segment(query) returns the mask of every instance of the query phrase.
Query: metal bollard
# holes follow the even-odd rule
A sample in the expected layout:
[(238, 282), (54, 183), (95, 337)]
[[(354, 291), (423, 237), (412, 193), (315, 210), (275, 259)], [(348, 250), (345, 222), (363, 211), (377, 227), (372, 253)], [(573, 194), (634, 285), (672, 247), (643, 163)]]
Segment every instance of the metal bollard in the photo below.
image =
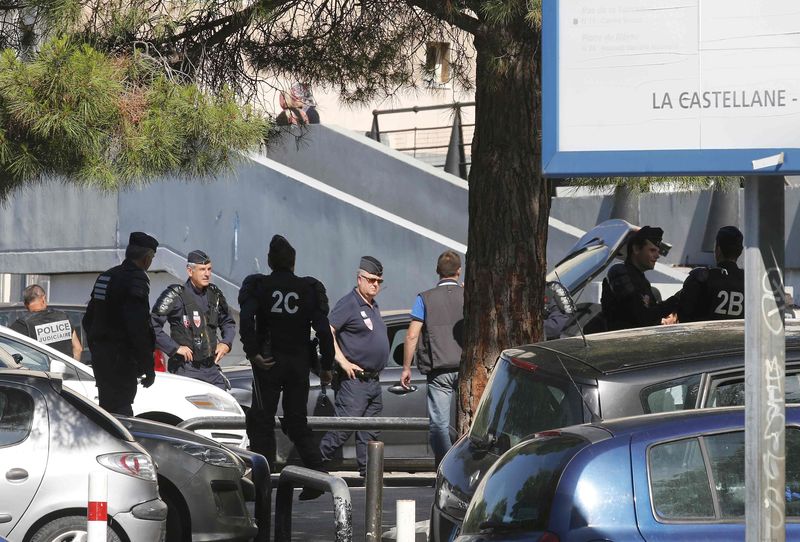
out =
[(87, 523), (87, 542), (106, 542), (107, 538), (107, 473), (102, 471), (92, 471), (89, 473), (88, 494)]
[(303, 467), (289, 466), (283, 468), (279, 477), (278, 486), (276, 494), (275, 517), (275, 542), (291, 542), (291, 522), (293, 491), (295, 487), (306, 486), (330, 492), (334, 500), (335, 542), (352, 542), (353, 538), (352, 525), (352, 503), (348, 487), (343, 479), (332, 475)]
[(381, 542), (382, 520), (382, 499), (383, 475), (384, 443), (380, 441), (371, 441), (368, 443), (367, 454), (366, 493), (366, 509), (365, 513), (366, 533), (366, 542)]

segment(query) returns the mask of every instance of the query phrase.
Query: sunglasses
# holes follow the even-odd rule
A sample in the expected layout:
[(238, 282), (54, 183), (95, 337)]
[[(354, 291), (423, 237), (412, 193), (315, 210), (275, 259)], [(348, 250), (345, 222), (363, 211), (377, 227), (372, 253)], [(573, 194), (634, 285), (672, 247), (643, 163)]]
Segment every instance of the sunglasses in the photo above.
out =
[(378, 278), (368, 277), (364, 275), (359, 274), (359, 277), (367, 281), (371, 284), (376, 284), (380, 285), (383, 283), (384, 279), (382, 278)]

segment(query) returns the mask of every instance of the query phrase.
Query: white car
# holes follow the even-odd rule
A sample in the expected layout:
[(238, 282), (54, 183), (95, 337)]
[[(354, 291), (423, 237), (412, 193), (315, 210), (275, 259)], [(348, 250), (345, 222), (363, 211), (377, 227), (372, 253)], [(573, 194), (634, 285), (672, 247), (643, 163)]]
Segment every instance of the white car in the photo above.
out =
[[(214, 416), (225, 417), (244, 417), (244, 411), (230, 394), (206, 382), (172, 374), (158, 372), (154, 384), (148, 388), (139, 387), (132, 408), (135, 416), (173, 425), (193, 418)], [(65, 386), (98, 403), (98, 392), (91, 367), (84, 364), (26, 336), (20, 334), (4, 326), (0, 326), (0, 344), (18, 363), (27, 368), (42, 371), (51, 371), (51, 361), (58, 360), (64, 364), (65, 370), (62, 376)], [(244, 448), (248, 445), (245, 429), (232, 429), (216, 430), (197, 430), (203, 435), (223, 443)], [(0, 358), (0, 368), (6, 366)]]

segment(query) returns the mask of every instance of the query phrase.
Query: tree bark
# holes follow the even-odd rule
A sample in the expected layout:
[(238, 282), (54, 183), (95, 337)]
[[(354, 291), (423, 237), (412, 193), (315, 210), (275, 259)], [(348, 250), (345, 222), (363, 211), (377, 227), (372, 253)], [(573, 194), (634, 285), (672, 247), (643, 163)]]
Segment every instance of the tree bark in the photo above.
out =
[(459, 431), (462, 435), (468, 430), (489, 376), (501, 351), (512, 346), (538, 341), (541, 337), (549, 203), (546, 183), (541, 174), (540, 99), (540, 36), (523, 21), (516, 24), (482, 26), (475, 35), (476, 63), (476, 117), (469, 182), (469, 213), (468, 250), (466, 258), (465, 333), (464, 357), (460, 371), (459, 398)]

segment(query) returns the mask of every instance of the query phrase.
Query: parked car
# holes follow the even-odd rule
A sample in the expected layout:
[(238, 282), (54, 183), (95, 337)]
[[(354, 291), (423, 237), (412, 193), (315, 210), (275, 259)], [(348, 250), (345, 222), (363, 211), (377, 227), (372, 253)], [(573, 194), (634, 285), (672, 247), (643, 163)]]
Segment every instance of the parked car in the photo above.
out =
[[(189, 419), (208, 416), (243, 417), (245, 413), (231, 395), (205, 382), (168, 373), (158, 373), (153, 385), (148, 388), (139, 387), (133, 405), (134, 416), (173, 425)], [(91, 368), (45, 345), (0, 325), (0, 346), (17, 358), (17, 362), (27, 368), (42, 371), (50, 371), (52, 361), (57, 360), (66, 368), (63, 374), (64, 385), (95, 402), (98, 402), (98, 393)], [(247, 442), (244, 430), (225, 429), (221, 430), (198, 430), (203, 434), (215, 440), (235, 446), (246, 447)], [(0, 367), (9, 367), (0, 359)]]
[[(82, 319), (86, 310), (86, 306), (63, 304), (48, 304), (48, 308), (54, 309), (64, 312), (67, 316), (73, 329), (75, 330), (83, 348), (80, 361), (91, 366), (91, 354), (88, 348), (88, 342), (82, 324)], [(18, 302), (0, 304), (0, 326), (10, 327), (15, 321), (29, 313), (23, 303)]]
[(119, 421), (151, 455), (157, 463), (158, 487), (162, 499), (169, 507), (166, 529), (166, 542), (183, 542), (191, 540), (217, 541), (250, 541), (259, 531), (252, 514), (256, 496), (254, 483), (246, 476), (249, 472), (246, 463), (234, 451), (221, 444), (190, 431), (148, 420), (119, 416)]
[[(427, 385), (426, 377), (417, 370), (416, 365), (412, 366), (412, 384), (410, 390), (400, 386), (405, 338), (410, 319), (409, 311), (385, 311), (383, 316), (386, 323), (390, 345), (390, 357), (380, 379), (382, 388), (383, 410), (382, 417), (427, 417), (427, 405), (426, 401)], [(384, 453), (384, 463), (386, 470), (434, 470), (433, 454), (428, 443), (428, 431), (381, 431), (380, 438), (385, 444)], [(234, 395), (242, 408), (246, 410), (250, 408), (252, 393), (252, 370), (246, 360), (242, 365), (223, 368), (223, 372), (231, 383), (230, 393)], [(333, 416), (334, 391), (321, 386), (318, 375), (319, 367), (314, 367), (310, 376), (310, 386), (308, 409), (308, 416)], [(291, 442), (283, 432), (276, 428), (277, 448), (276, 467), (288, 464), (301, 464)], [(355, 439), (351, 437), (340, 451), (343, 456), (333, 463), (332, 468), (355, 469)], [(315, 431), (315, 437), (320, 441), (324, 433)], [(278, 417), (283, 413), (279, 404)]]
[(159, 497), (155, 465), (150, 455), (116, 419), (80, 395), (61, 385), (61, 381), (41, 372), (18, 369), (0, 371), (0, 461), (4, 474), (0, 479), (0, 538), (15, 541), (62, 541), (84, 539), (87, 535), (88, 480), (90, 472), (100, 470), (107, 475), (108, 490), (107, 511), (109, 522), (107, 537), (108, 541), (151, 542), (163, 539), (168, 507)]
[[(546, 430), (610, 418), (699, 408), (742, 405), (744, 401), (744, 321), (719, 321), (623, 330), (569, 338), (508, 349), (499, 357), (479, 404), (469, 433), (457, 441), (442, 461), (437, 473), (436, 493), (431, 512), (430, 536), (433, 542), (449, 541), (457, 533), (478, 484), (488, 470), (502, 454), (532, 434)], [(786, 403), (800, 403), (800, 324), (786, 322)]]
[[(728, 541), (745, 539), (745, 445), (743, 408), (724, 408), (633, 417), (549, 431), (517, 445), (499, 459), (479, 485), (467, 511), (458, 542), (533, 541), (563, 542), (605, 540), (645, 541), (656, 540), (681, 540)], [(785, 448), (786, 540), (800, 540), (800, 406), (790, 406), (786, 408)]]

